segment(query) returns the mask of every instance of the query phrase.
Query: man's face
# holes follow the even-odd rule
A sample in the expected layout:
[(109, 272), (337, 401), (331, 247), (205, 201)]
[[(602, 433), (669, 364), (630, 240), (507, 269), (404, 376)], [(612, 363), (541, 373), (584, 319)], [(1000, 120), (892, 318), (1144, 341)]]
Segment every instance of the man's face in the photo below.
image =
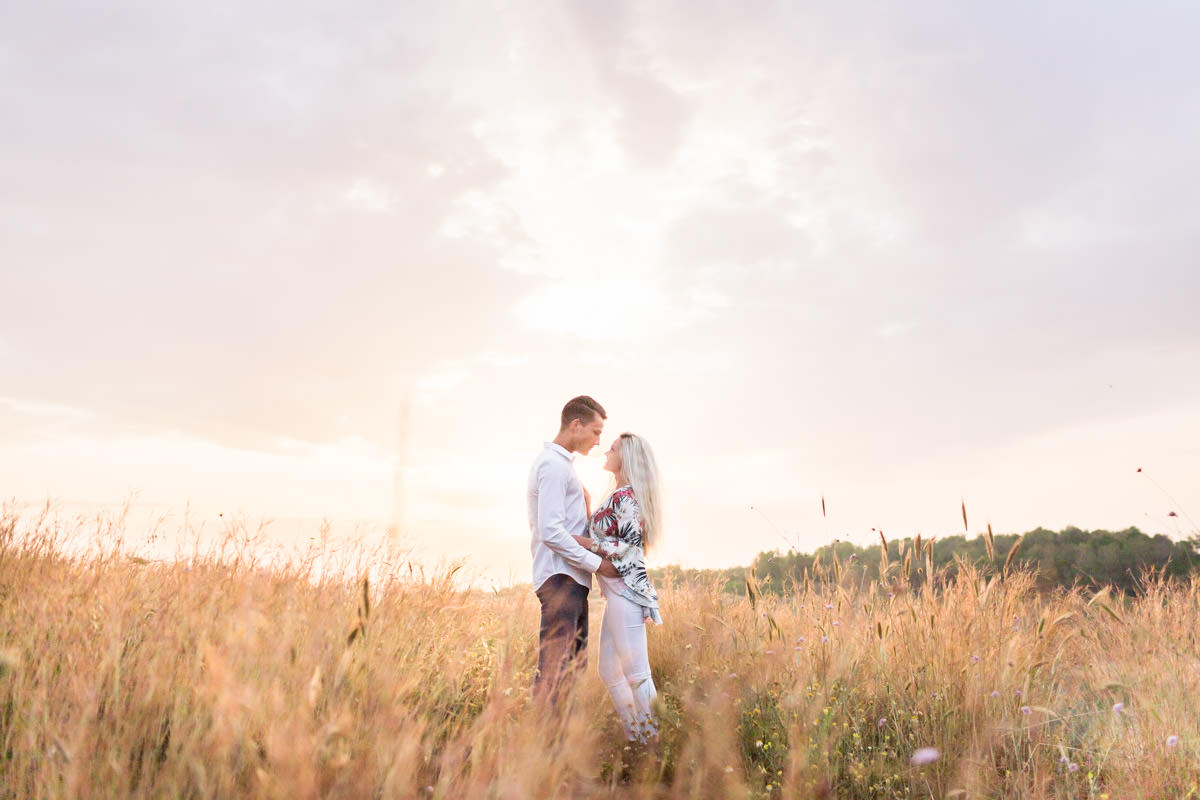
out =
[(586, 455), (599, 444), (604, 426), (604, 421), (599, 415), (595, 415), (592, 420), (586, 423), (580, 420), (572, 420), (571, 424), (575, 442), (574, 450), (582, 455)]

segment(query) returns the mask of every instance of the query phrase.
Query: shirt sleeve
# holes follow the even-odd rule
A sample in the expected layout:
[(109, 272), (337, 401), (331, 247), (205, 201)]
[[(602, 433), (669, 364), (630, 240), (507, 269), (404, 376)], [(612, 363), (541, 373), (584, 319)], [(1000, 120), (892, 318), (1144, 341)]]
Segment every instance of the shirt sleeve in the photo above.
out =
[(600, 542), (600, 550), (620, 567), (619, 562), (630, 556), (636, 557), (636, 553), (629, 552), (635, 547), (639, 552), (642, 547), (642, 528), (640, 508), (633, 496), (623, 495), (614, 499), (613, 510), (615, 518), (612, 525), (611, 537)]
[(629, 545), (625, 542), (617, 539), (615, 540), (597, 540), (597, 545), (601, 554), (615, 562), (622, 559), (629, 549)]
[(539, 466), (537, 478), (537, 502), (538, 512), (537, 535), (548, 548), (562, 557), (573, 566), (595, 573), (601, 564), (602, 558), (579, 545), (567, 527), (567, 511), (565, 503), (567, 475), (561, 470), (552, 469), (549, 463), (544, 463)]

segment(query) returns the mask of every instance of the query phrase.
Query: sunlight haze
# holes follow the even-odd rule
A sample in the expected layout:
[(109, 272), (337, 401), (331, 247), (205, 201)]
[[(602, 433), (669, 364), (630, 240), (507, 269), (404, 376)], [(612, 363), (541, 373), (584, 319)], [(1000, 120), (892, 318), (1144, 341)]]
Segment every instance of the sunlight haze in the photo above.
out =
[(666, 495), (664, 545), (650, 561), (709, 567), (748, 564), (759, 551), (898, 536), (962, 534), (964, 502), (972, 534), (1070, 526), (1195, 535), (1200, 514), (1200, 147), (1198, 9), (1185, 3), (626, 3), (243, 3), (132, 2), (115, 6), (53, 1), (0, 10), (0, 84), (10, 110), (0, 132), (0, 496), (34, 507), (50, 499), (72, 510), (120, 505), (132, 492), (144, 516), (197, 514), (361, 524), (380, 537), (391, 525), (425, 562), (461, 560), (498, 583), (530, 580), (525, 474), (571, 396), (588, 393), (610, 412), (601, 446), (577, 464), (595, 498), (605, 489), (601, 454), (622, 430), (643, 434), (657, 452)]

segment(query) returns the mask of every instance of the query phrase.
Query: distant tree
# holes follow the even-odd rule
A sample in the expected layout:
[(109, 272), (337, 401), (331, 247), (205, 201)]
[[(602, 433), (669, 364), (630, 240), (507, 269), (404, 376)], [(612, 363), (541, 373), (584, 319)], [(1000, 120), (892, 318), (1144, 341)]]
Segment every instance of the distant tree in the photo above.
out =
[[(1000, 571), (1017, 543), (1021, 544), (1011, 563), (1015, 566), (1034, 569), (1039, 585), (1046, 590), (1079, 585), (1094, 589), (1109, 585), (1122, 592), (1136, 593), (1146, 573), (1157, 573), (1168, 579), (1184, 579), (1200, 567), (1200, 534), (1176, 542), (1161, 534), (1150, 536), (1134, 527), (1115, 532), (1068, 527), (1058, 533), (1041, 527), (1020, 536), (1013, 534), (995, 535), (990, 556), (984, 534), (970, 539), (958, 534), (919, 543), (913, 539), (889, 540), (886, 545), (888, 566), (882, 577), (919, 589), (927, 583), (930, 573), (954, 577), (960, 560), (993, 574)], [(880, 580), (884, 545), (861, 547), (845, 542), (834, 542), (808, 554), (794, 550), (761, 552), (749, 567), (761, 591), (784, 594), (807, 582), (848, 581), (867, 582)], [(668, 583), (687, 575), (717, 582), (730, 592), (745, 593), (747, 567), (718, 570), (683, 570), (675, 566), (651, 571), (652, 579)]]

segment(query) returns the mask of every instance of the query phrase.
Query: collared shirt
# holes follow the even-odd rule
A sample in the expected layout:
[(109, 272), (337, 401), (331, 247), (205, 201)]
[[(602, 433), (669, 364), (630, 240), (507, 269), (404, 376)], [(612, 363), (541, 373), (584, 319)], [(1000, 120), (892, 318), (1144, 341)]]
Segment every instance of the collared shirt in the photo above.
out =
[(590, 589), (592, 575), (601, 565), (601, 557), (580, 546), (572, 536), (585, 533), (587, 513), (583, 487), (574, 469), (572, 453), (550, 441), (535, 460), (530, 471), (527, 486), (527, 506), (531, 537), (531, 551), (533, 559), (533, 586), (536, 591), (553, 574), (564, 574)]

